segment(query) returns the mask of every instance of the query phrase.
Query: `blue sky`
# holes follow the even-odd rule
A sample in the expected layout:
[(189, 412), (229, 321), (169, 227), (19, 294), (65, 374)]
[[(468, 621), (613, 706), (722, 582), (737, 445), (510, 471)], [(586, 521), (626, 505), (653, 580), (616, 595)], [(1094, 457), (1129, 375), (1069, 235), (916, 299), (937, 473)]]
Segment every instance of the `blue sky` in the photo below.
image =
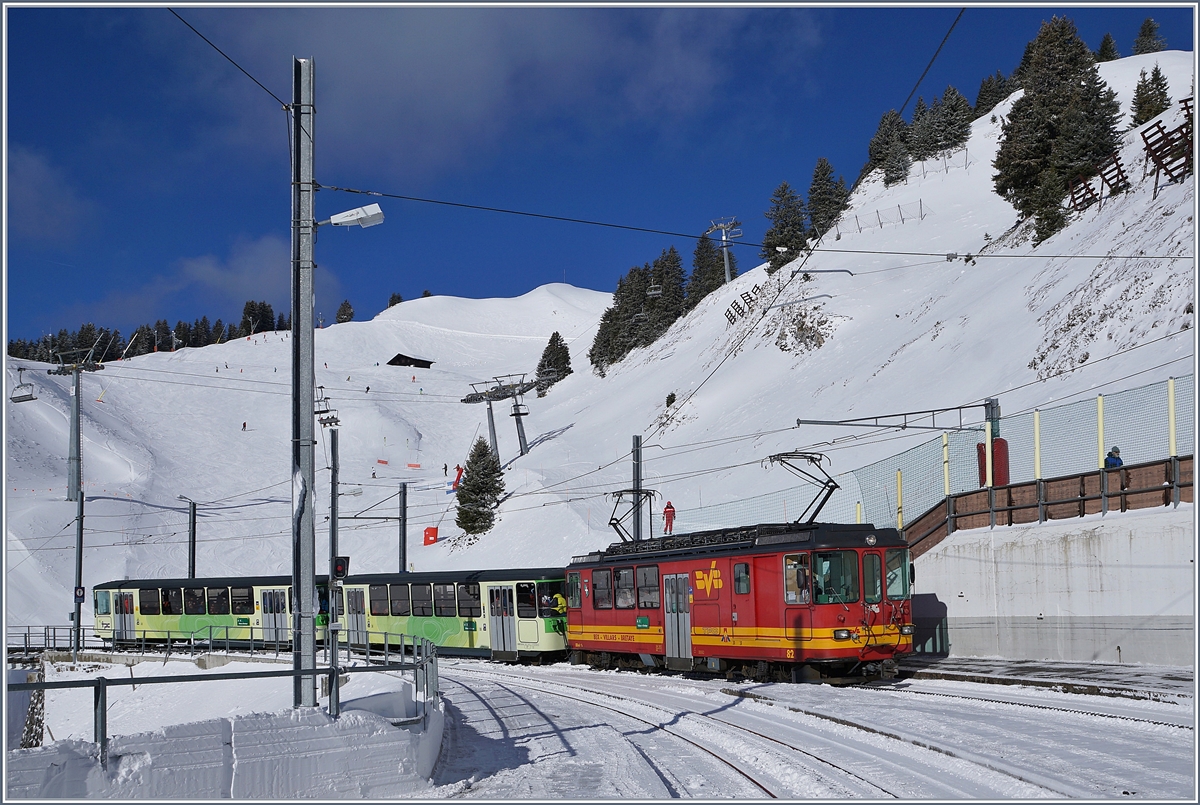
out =
[[(281, 99), (290, 101), (292, 56), (314, 57), (316, 68), (316, 174), (317, 182), (682, 232), (702, 232), (713, 218), (738, 216), (749, 243), (761, 240), (770, 193), (785, 179), (805, 195), (817, 158), (825, 156), (849, 183), (857, 176), (882, 113), (903, 104), (960, 8), (840, 8), (176, 8), (181, 15)], [(281, 312), (288, 308), (290, 197), (286, 117), (279, 104), (163, 8), (22, 8), (6, 7), (7, 337), (32, 338), (89, 321), (123, 331), (154, 320), (239, 319), (245, 300), (266, 300)], [(317, 309), (330, 322), (341, 300), (349, 299), (361, 321), (381, 311), (394, 291), (412, 299), (424, 291), (470, 297), (515, 296), (554, 280), (610, 292), (621, 274), (675, 244), (689, 268), (694, 241), (384, 199), (385, 224), (369, 229), (322, 230), (317, 246)], [(1043, 19), (1068, 15), (1093, 50), (1108, 31), (1126, 56), (1143, 19), (1154, 17), (1170, 49), (1192, 50), (1194, 21), (1191, 7), (968, 7), (918, 91), (927, 100), (953, 83), (972, 103), (985, 75), (1013, 70)], [(326, 190), (317, 195), (318, 218), (360, 205), (368, 199)], [(734, 249), (743, 269), (758, 264), (757, 247)]]

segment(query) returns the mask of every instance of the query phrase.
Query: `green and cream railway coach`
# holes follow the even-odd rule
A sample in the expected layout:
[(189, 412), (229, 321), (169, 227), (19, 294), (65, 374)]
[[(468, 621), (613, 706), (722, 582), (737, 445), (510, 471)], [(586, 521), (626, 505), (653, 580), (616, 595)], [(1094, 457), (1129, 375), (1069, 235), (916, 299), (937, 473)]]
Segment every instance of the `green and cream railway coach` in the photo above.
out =
[[(345, 579), (334, 602), (341, 627), (340, 642), (359, 645), (399, 644), (401, 635), (424, 637), (438, 645), (442, 653), (510, 660), (565, 656), (565, 609), (554, 604), (563, 600), (564, 577), (561, 568), (358, 575)], [(245, 644), (290, 645), (293, 600), (290, 576), (232, 578), (134, 580), (112, 581), (93, 588), (94, 632), (97, 637), (115, 644), (209, 641)], [(328, 577), (317, 577), (317, 640), (324, 641), (329, 620)]]

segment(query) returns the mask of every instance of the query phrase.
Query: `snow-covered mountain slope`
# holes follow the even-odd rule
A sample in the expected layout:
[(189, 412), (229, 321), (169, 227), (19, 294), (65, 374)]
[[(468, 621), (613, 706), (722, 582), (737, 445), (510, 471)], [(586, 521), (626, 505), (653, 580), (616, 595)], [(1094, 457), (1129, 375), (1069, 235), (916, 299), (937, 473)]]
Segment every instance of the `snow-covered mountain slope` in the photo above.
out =
[[(674, 503), (685, 530), (687, 509), (795, 486), (793, 476), (760, 464), (770, 454), (845, 438), (847, 429), (795, 427), (796, 419), (839, 419), (960, 405), (999, 395), (1006, 414), (1100, 390), (1113, 391), (1192, 371), (1195, 183), (1154, 187), (1137, 131), (1125, 134), (1120, 157), (1133, 188), (1073, 216), (1069, 227), (1035, 248), (1012, 208), (992, 191), (992, 161), (1011, 98), (975, 123), (966, 149), (913, 167), (907, 182), (885, 188), (877, 174), (861, 183), (838, 227), (811, 257), (769, 277), (759, 266), (710, 296), (654, 345), (634, 352), (602, 378), (589, 371), (586, 354), (610, 295), (555, 284), (514, 299), (423, 298), (402, 303), (367, 321), (330, 326), (316, 333), (317, 381), (340, 416), (340, 479), (364, 494), (340, 499), (341, 514), (395, 514), (397, 483), (409, 485), (409, 561), (418, 569), (555, 565), (614, 540), (607, 491), (629, 487), (631, 436), (643, 435), (646, 484)], [(206, 348), (141, 356), (83, 377), (83, 455), (87, 503), (84, 584), (128, 576), (181, 576), (187, 571), (187, 510), (179, 494), (199, 501), (199, 574), (290, 572), (290, 340), (278, 332)], [(6, 614), (10, 623), (61, 623), (71, 604), (75, 505), (65, 501), (70, 379), (46, 375), (42, 364), (32, 373), (39, 400), (5, 408)], [(551, 332), (567, 339), (575, 371), (543, 397), (527, 396), (530, 454), (520, 458), (509, 405), (494, 406), (507, 492), (494, 530), (476, 540), (459, 539), (441, 465), (462, 463), (476, 435), (487, 435), (486, 406), (461, 404), (472, 383), (534, 368)], [(342, 520), (339, 541), (355, 572), (395, 570), (398, 559), (395, 521)], [(1193, 54), (1165, 52), (1100, 65), (1126, 111), (1140, 70), (1161, 65), (1175, 101), (1191, 94)], [(834, 472), (845, 472), (929, 439), (929, 433), (826, 447)], [(329, 439), (322, 431), (317, 454), (318, 547), (327, 543)], [(387, 366), (397, 352), (435, 361), (428, 370)], [(437, 525), (442, 541), (422, 546), (422, 529)], [(12, 389), (23, 361), (7, 361), (6, 384)], [(1169, 129), (1182, 121), (1178, 103), (1162, 116)], [(770, 304), (824, 297), (763, 312)], [(790, 274), (802, 265), (812, 281)]]

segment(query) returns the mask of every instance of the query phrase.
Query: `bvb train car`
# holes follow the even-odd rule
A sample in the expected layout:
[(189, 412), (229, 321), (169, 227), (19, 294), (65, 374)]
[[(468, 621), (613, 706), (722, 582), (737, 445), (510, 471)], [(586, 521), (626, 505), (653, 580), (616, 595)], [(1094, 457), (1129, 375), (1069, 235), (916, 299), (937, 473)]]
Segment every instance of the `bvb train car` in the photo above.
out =
[[(553, 608), (554, 595), (564, 590), (562, 569), (525, 569), (433, 573), (399, 573), (350, 576), (342, 582), (333, 603), (343, 627), (338, 639), (343, 643), (379, 645), (399, 642), (401, 635), (424, 637), (438, 645), (441, 653), (509, 660), (565, 657), (565, 615)], [(93, 591), (95, 636), (115, 644), (204, 641), (245, 645), (290, 646), (293, 599), (290, 576), (194, 579), (126, 580), (97, 585)], [(329, 617), (329, 589), (326, 575), (317, 577), (317, 640), (324, 641)]]
[(788, 523), (708, 531), (610, 545), (607, 550), (573, 558), (566, 570), (570, 661), (604, 667), (664, 667), (675, 670), (721, 672), (763, 680), (813, 680), (820, 677), (895, 676), (898, 657), (912, 650), (911, 584), (913, 572), (907, 545), (895, 529), (861, 525)]

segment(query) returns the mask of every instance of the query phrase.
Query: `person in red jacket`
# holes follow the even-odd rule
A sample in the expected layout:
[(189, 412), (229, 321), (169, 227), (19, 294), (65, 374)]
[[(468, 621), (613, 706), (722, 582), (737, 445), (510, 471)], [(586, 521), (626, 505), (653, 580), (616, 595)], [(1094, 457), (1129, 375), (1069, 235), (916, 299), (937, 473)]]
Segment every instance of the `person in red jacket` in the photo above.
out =
[(664, 524), (664, 534), (671, 534), (673, 531), (673, 526), (675, 515), (675, 509), (670, 501), (667, 502), (663, 510)]

